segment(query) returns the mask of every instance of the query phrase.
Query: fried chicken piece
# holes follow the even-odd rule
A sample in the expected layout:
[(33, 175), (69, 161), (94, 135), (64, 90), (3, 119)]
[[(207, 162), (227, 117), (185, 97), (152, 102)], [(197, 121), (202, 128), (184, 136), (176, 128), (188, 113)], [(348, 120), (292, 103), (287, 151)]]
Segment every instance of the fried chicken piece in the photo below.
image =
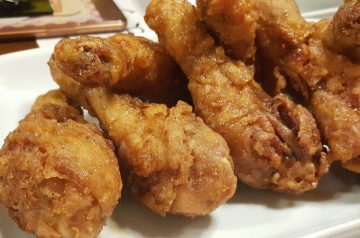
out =
[(122, 185), (118, 164), (111, 142), (105, 139), (95, 125), (88, 124), (83, 118), (80, 111), (69, 104), (64, 95), (59, 90), (53, 90), (42, 96), (38, 97), (30, 113), (19, 124), (18, 128), (9, 134), (0, 152), (0, 202), (9, 209), (9, 214), (24, 231), (35, 233), (37, 237), (46, 238), (52, 238), (97, 237), (106, 221), (110, 217), (119, 198)]
[(163, 104), (155, 104), (145, 103), (138, 99), (125, 95), (118, 95), (102, 87), (88, 88), (83, 86), (63, 73), (56, 65), (54, 61), (50, 60), (49, 64), (54, 79), (65, 93), (85, 107), (94, 115), (98, 117), (101, 123), (117, 147), (117, 154), (120, 160), (125, 187), (129, 193), (146, 206), (160, 215), (173, 214), (191, 217), (206, 215), (233, 196), (237, 181), (233, 171), (232, 160), (230, 156), (228, 147), (224, 139), (204, 124), (202, 120), (193, 114), (191, 106), (181, 101), (175, 106), (170, 108)]
[(333, 19), (331, 27), (329, 27), (330, 32), (331, 31), (333, 39), (332, 46), (339, 51), (347, 55), (359, 63), (360, 61), (360, 0), (345, 0), (344, 5), (340, 7)]
[[(243, 61), (246, 65), (255, 67), (255, 79), (260, 83), (265, 92), (273, 96), (275, 96), (283, 91), (287, 88), (286, 80), (280, 72), (278, 67), (274, 67), (274, 65), (271, 61), (263, 59), (260, 54), (256, 54), (256, 62), (255, 60), (256, 47), (255, 45), (256, 35), (255, 33), (259, 26), (258, 22), (259, 18), (258, 12), (254, 10), (255, 6), (253, 5), (251, 0), (233, 0), (229, 1), (209, 0), (197, 0), (197, 4), (201, 17), (212, 32), (213, 31), (219, 37), (221, 42), (226, 42), (225, 48), (230, 48), (232, 52), (236, 52), (236, 54), (231, 54), (231, 58)], [(282, 6), (286, 4), (291, 6), (293, 2), (278, 0), (272, 6), (274, 9), (279, 9), (278, 5)], [(288, 22), (292, 27), (300, 20), (295, 17), (293, 17)], [(245, 47), (249, 49), (247, 52), (237, 50), (242, 48)], [(295, 97), (293, 93), (291, 97)]]
[(257, 30), (258, 46), (262, 55), (273, 62), (279, 67), (281, 72), (289, 81), (293, 88), (301, 92), (311, 105), (313, 112), (324, 138), (330, 149), (330, 158), (341, 161), (350, 170), (358, 172), (360, 152), (360, 65), (353, 62), (347, 57), (336, 52), (328, 44), (331, 24), (325, 20), (315, 24), (307, 23), (301, 16), (294, 0), (287, 0), (287, 4), (281, 4), (274, 8), (274, 4), (279, 1), (257, 0), (252, 0), (253, 5), (259, 15), (259, 29)]
[(360, 159), (355, 159), (351, 160), (343, 164), (343, 167), (353, 172), (358, 173), (360, 174)]
[(234, 59), (240, 60), (247, 63), (253, 63), (255, 60), (255, 54), (256, 50), (255, 43), (258, 16), (252, 7), (247, 0), (242, 1), (232, 0), (223, 1), (221, 0), (197, 0), (197, 5), (203, 19), (209, 27), (218, 37), (229, 55)]
[[(270, 61), (263, 59), (258, 53), (256, 56), (256, 32), (259, 28), (258, 24), (259, 16), (258, 12), (255, 10), (251, 0), (230, 0), (226, 1), (216, 0), (196, 0), (197, 8), (200, 12), (200, 16), (205, 22), (207, 26), (223, 45), (227, 54), (233, 59), (242, 61), (249, 66), (255, 66), (255, 78), (261, 85), (265, 92), (273, 96), (274, 96), (280, 93), (287, 87), (286, 80), (279, 74), (278, 69)], [(290, 2), (280, 0), (273, 3), (273, 8), (278, 8), (278, 5), (293, 4)], [(298, 20), (299, 19), (292, 19), (291, 25), (297, 24)]]
[(325, 154), (321, 152), (320, 136), (313, 118), (309, 112), (301, 106), (294, 105), (288, 98), (282, 95), (272, 98), (264, 92), (261, 88), (253, 79), (252, 71), (241, 62), (233, 62), (225, 56), (223, 48), (215, 46), (213, 38), (208, 34), (195, 9), (186, 0), (152, 0), (148, 8), (145, 18), (149, 26), (157, 32), (160, 41), (180, 65), (189, 78), (189, 86), (197, 113), (201, 116), (208, 125), (223, 136), (229, 145), (234, 162), (236, 174), (240, 180), (253, 187), (293, 193), (301, 193), (316, 188), (320, 177), (327, 171), (328, 165)]
[(81, 83), (91, 86), (98, 85), (106, 86), (120, 93), (128, 93), (155, 102), (168, 102), (169, 105), (175, 104), (179, 98), (187, 97), (188, 91), (186, 87), (187, 82), (186, 78), (179, 67), (171, 58), (163, 47), (144, 38), (128, 34), (119, 33), (107, 38), (84, 36), (74, 39), (63, 38), (56, 46), (54, 54), (57, 65), (68, 75), (81, 81)]

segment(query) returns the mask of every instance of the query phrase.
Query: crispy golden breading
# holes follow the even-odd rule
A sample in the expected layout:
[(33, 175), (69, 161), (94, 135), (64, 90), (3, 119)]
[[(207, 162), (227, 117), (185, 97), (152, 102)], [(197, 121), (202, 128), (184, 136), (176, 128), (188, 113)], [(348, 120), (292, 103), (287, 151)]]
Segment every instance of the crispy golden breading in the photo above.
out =
[(74, 39), (63, 38), (56, 46), (54, 53), (54, 59), (59, 67), (68, 75), (77, 79), (89, 86), (100, 85), (108, 87), (120, 93), (128, 93), (155, 102), (166, 102), (169, 104), (175, 104), (179, 98), (187, 97), (188, 91), (186, 87), (187, 82), (186, 78), (179, 67), (163, 48), (158, 44), (144, 38), (128, 34), (123, 34), (119, 33), (107, 38), (84, 36)]
[(295, 105), (286, 97), (282, 95), (272, 98), (264, 92), (261, 88), (253, 79), (252, 71), (241, 62), (235, 63), (225, 56), (223, 48), (215, 46), (213, 38), (208, 34), (195, 9), (186, 0), (152, 0), (148, 8), (145, 18), (150, 27), (156, 31), (160, 41), (180, 65), (189, 78), (189, 86), (197, 112), (211, 128), (223, 135), (229, 145), (234, 162), (236, 174), (240, 180), (255, 188), (265, 188), (284, 192), (299, 193), (316, 188), (320, 177), (327, 171), (328, 164), (320, 142), (320, 136), (313, 118), (309, 112), (301, 106)]
[[(205, 22), (208, 28), (217, 36), (224, 47), (227, 54), (233, 59), (242, 61), (249, 66), (255, 66), (255, 75), (256, 79), (261, 85), (265, 92), (273, 96), (282, 92), (287, 86), (286, 81), (278, 71), (278, 68), (273, 66), (272, 62), (263, 58), (258, 53), (255, 58), (256, 50), (256, 33), (259, 27), (259, 14), (255, 9), (255, 5), (253, 0), (229, 0), (225, 1), (217, 0), (197, 0), (197, 8), (200, 12), (200, 16)], [(293, 3), (286, 0), (277, 0), (265, 6), (271, 6), (274, 11), (279, 11), (281, 5), (292, 5)], [(296, 26), (300, 19), (293, 18), (286, 21), (292, 26)], [(284, 12), (283, 16), (287, 16)]]
[(253, 63), (255, 59), (255, 51), (256, 53), (255, 41), (258, 17), (251, 4), (246, 0), (242, 1), (232, 0), (222, 1), (224, 0), (197, 0), (197, 5), (202, 18), (213, 32), (217, 35), (229, 55), (234, 59), (240, 60), (247, 63)]
[[(261, 54), (268, 59), (272, 60), (279, 67), (281, 72), (290, 82), (295, 89), (301, 92), (311, 105), (313, 112), (324, 138), (330, 149), (331, 158), (350, 164), (345, 167), (356, 172), (360, 170), (356, 168), (350, 169), (359, 161), (360, 151), (360, 65), (353, 62), (347, 57), (338, 53), (328, 46), (329, 39), (330, 25), (328, 21), (324, 20), (314, 24), (307, 23), (300, 14), (295, 2), (291, 0), (286, 0), (287, 4), (279, 5), (274, 9), (275, 1), (261, 0), (254, 0), (253, 3), (259, 15), (259, 28), (257, 32), (258, 44)], [(355, 160), (355, 162), (348, 161)]]
[(97, 237), (106, 221), (111, 214), (119, 198), (122, 185), (118, 163), (111, 142), (105, 139), (97, 127), (85, 122), (79, 110), (69, 105), (64, 95), (57, 89), (42, 96), (38, 97), (30, 113), (19, 124), (18, 128), (9, 134), (0, 152), (0, 202), (8, 208), (10, 216), (26, 231), (35, 233), (37, 237), (86, 238)]
[(117, 154), (120, 160), (125, 187), (133, 196), (153, 211), (163, 216), (169, 213), (191, 217), (206, 215), (233, 196), (236, 189), (236, 178), (234, 174), (228, 147), (224, 139), (204, 124), (202, 120), (194, 115), (190, 106), (180, 101), (176, 106), (169, 108), (163, 104), (155, 104), (145, 103), (138, 99), (125, 95), (118, 95), (105, 88), (89, 88), (85, 87), (66, 75), (55, 65), (54, 61), (50, 60), (49, 64), (54, 79), (66, 94), (90, 110), (92, 114), (97, 116), (117, 147)]
[(328, 29), (332, 31), (333, 42), (332, 46), (341, 52), (342, 52), (360, 63), (360, 0), (345, 0), (344, 5), (340, 7), (333, 19), (332, 26)]
[[(254, 63), (255, 53), (255, 35), (256, 31), (259, 27), (259, 16), (262, 12), (255, 11), (256, 7), (271, 7), (275, 14), (284, 17), (286, 14), (280, 10), (285, 6), (288, 8), (293, 9), (297, 6), (292, 1), (282, 0), (275, 1), (270, 4), (263, 4), (258, 0), (258, 5), (251, 0), (233, 0), (229, 1), (207, 0), (197, 0), (197, 4), (202, 18), (204, 19), (206, 24), (210, 29), (218, 34), (221, 41), (227, 42), (228, 47), (232, 49), (241, 49), (241, 45), (246, 46), (250, 44), (246, 42), (253, 42), (252, 49), (253, 52), (251, 61), (248, 54), (245, 52), (238, 51), (236, 55), (231, 58), (244, 61), (243, 59), (247, 60), (245, 63), (250, 66)], [(261, 84), (265, 91), (271, 95), (276, 95), (286, 88), (286, 80), (281, 74), (278, 67), (274, 67), (271, 61), (264, 59), (258, 53), (257, 58), (256, 73), (257, 79)], [(297, 14), (292, 15), (287, 17), (287, 21), (283, 25), (283, 30), (290, 27), (297, 28), (302, 28), (303, 30), (299, 36), (301, 38), (306, 35), (305, 32), (310, 30), (296, 23), (300, 21)], [(232, 26), (238, 28), (234, 33), (226, 27)], [(281, 18), (276, 21), (285, 21)], [(249, 26), (251, 26), (251, 30), (249, 30)], [(227, 39), (231, 37), (231, 41)]]

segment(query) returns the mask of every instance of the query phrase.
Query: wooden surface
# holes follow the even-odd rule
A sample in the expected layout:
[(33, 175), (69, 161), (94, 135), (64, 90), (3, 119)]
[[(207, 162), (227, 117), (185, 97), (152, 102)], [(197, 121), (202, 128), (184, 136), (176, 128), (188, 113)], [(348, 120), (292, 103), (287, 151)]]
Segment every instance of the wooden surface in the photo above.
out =
[[(112, 0), (92, 0), (93, 3), (98, 10), (101, 16), (104, 20), (112, 21), (113, 20), (120, 20), (126, 24), (126, 20), (121, 11), (120, 11)], [(29, 49), (37, 48), (39, 47), (37, 44), (35, 39), (10, 39), (6, 40), (4, 39), (0, 41), (0, 55)], [(123, 29), (124, 27), (120, 28)]]
[(118, 20), (120, 19), (126, 22), (126, 19), (122, 13), (118, 8), (115, 3), (111, 0), (92, 0), (92, 2), (95, 6), (99, 12), (101, 16), (104, 20)]
[(35, 39), (30, 39), (26, 40), (14, 40), (4, 41), (0, 41), (0, 55), (1, 55), (13, 52), (25, 50), (29, 49), (38, 48), (38, 46)]

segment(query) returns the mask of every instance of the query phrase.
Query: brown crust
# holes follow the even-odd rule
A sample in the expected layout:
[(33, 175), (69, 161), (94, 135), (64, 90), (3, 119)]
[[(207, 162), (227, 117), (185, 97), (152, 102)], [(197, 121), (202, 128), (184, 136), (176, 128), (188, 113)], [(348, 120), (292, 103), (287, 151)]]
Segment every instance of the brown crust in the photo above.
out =
[(56, 90), (38, 97), (30, 113), (19, 124), (18, 128), (8, 135), (0, 152), (0, 202), (8, 208), (11, 216), (23, 230), (34, 233), (39, 237), (96, 237), (100, 232), (107, 219), (111, 214), (119, 198), (122, 185), (118, 165), (111, 142), (103, 138), (102, 134), (96, 127), (85, 122), (79, 110), (69, 105), (64, 95), (60, 91)]

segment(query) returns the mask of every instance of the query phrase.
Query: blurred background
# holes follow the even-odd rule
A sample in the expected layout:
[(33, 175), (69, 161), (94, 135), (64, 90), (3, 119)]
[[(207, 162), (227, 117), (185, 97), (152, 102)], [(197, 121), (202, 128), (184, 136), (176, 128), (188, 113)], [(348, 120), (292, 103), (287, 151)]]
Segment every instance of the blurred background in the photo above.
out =
[(344, 1), (342, 0), (296, 0), (298, 3), (302, 12), (313, 11), (322, 9), (326, 8), (337, 7)]

